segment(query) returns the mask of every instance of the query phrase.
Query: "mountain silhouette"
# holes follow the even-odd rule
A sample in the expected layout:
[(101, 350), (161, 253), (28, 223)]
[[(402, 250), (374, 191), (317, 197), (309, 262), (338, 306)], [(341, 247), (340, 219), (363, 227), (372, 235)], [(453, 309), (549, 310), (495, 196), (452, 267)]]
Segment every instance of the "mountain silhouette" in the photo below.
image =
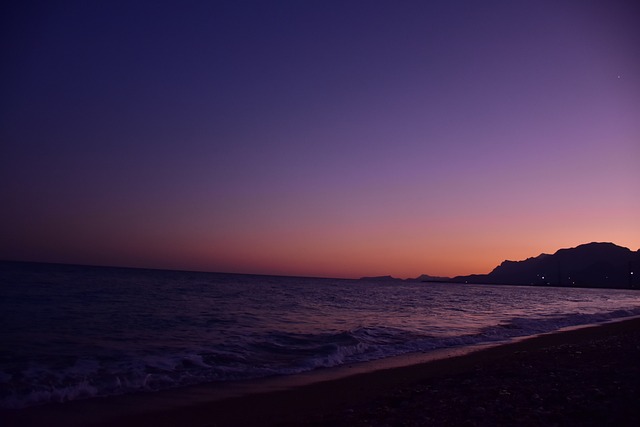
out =
[(561, 249), (551, 255), (544, 254), (521, 261), (505, 261), (488, 274), (480, 275), (459, 276), (452, 279), (452, 282), (488, 284), (532, 285), (574, 287), (625, 288), (640, 288), (640, 250), (634, 252), (627, 248), (618, 246), (612, 243), (598, 243), (594, 242), (567, 249)]

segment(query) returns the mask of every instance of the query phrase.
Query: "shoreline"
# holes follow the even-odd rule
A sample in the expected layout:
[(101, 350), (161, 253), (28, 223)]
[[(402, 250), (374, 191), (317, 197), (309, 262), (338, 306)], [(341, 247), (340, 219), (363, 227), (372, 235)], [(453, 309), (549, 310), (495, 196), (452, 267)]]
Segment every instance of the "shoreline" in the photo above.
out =
[[(636, 366), (640, 356), (640, 317), (634, 317), (593, 325), (586, 325), (485, 346), (444, 350), (438, 354), (416, 354), (311, 372), (306, 374), (230, 384), (209, 384), (148, 393), (89, 399), (0, 412), (4, 426), (133, 426), (146, 425), (167, 426), (386, 425), (388, 417), (396, 417), (394, 422), (409, 425), (463, 423), (482, 426), (481, 419), (498, 425), (507, 408), (531, 419), (543, 417), (529, 425), (542, 425), (567, 414), (566, 407), (547, 407), (543, 401), (550, 395), (572, 396), (589, 387), (601, 402), (600, 415), (619, 424), (635, 425), (640, 418), (640, 367)], [(498, 400), (518, 400), (492, 410), (487, 408)], [(555, 368), (557, 383), (544, 385)], [(576, 396), (567, 401), (555, 396), (566, 405), (576, 405)], [(596, 385), (584, 385), (590, 375), (595, 375)], [(454, 421), (466, 410), (470, 411), (465, 420)], [(582, 412), (593, 408), (589, 397)], [(517, 393), (512, 390), (527, 384), (528, 389)], [(613, 372), (603, 373), (602, 367), (615, 368)], [(392, 410), (395, 404), (400, 405), (402, 411)], [(415, 420), (428, 414), (433, 418)], [(613, 383), (614, 390), (603, 391)], [(498, 394), (486, 400), (496, 389)]]

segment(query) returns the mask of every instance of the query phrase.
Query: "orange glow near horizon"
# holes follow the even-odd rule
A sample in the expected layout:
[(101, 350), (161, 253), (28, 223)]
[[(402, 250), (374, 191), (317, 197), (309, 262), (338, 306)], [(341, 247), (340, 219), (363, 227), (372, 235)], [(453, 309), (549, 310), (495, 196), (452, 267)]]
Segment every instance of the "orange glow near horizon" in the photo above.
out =
[[(287, 204), (269, 206), (270, 214), (257, 210), (230, 210), (207, 217), (202, 213), (181, 218), (178, 212), (152, 216), (132, 229), (110, 221), (108, 211), (99, 221), (89, 210), (81, 215), (88, 220), (82, 222), (71, 216), (51, 215), (8, 231), (6, 243), (15, 244), (0, 255), (8, 259), (242, 273), (352, 278), (388, 275), (403, 278), (417, 277), (422, 274), (451, 277), (461, 275), (488, 273), (505, 259), (519, 260), (594, 241), (608, 241), (637, 251), (640, 247), (640, 233), (632, 201), (617, 208), (611, 203), (600, 206), (578, 205), (571, 210), (565, 201), (562, 212), (529, 206), (515, 206), (521, 198), (500, 207), (501, 215), (494, 215), (492, 206), (465, 207), (464, 203), (436, 209), (418, 203), (378, 205), (369, 203), (349, 211), (344, 209), (348, 200), (335, 200), (329, 204), (301, 208)], [(76, 230), (71, 237), (66, 230)]]

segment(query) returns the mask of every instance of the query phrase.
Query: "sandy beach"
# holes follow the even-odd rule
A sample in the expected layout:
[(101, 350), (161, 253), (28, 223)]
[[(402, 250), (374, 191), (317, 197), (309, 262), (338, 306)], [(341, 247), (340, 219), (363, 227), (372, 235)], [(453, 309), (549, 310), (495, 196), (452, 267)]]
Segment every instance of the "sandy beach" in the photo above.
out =
[(516, 425), (544, 426), (555, 425), (638, 425), (640, 410), (640, 318), (543, 335), (458, 356), (405, 366), (368, 371), (366, 367), (349, 376), (335, 375), (331, 369), (317, 373), (313, 383), (301, 385), (294, 380), (256, 382), (252, 393), (251, 384), (231, 386), (231, 392), (216, 386), (201, 386), (155, 393), (86, 400), (19, 410), (3, 411), (1, 415), (5, 426), (230, 426), (391, 426), (464, 425), (475, 426)]

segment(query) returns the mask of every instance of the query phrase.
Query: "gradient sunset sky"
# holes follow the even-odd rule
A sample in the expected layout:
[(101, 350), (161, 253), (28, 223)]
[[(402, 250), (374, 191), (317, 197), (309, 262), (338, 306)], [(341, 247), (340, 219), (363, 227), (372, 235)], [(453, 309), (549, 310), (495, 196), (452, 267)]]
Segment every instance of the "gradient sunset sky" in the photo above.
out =
[(18, 2), (0, 12), (2, 51), (0, 111), (0, 259), (252, 273), (347, 277), (390, 274), (399, 277), (487, 273), (504, 259), (520, 259), (592, 241), (608, 241), (637, 250), (640, 244), (640, 8), (635, 1), (164, 1), (58, 1)]

